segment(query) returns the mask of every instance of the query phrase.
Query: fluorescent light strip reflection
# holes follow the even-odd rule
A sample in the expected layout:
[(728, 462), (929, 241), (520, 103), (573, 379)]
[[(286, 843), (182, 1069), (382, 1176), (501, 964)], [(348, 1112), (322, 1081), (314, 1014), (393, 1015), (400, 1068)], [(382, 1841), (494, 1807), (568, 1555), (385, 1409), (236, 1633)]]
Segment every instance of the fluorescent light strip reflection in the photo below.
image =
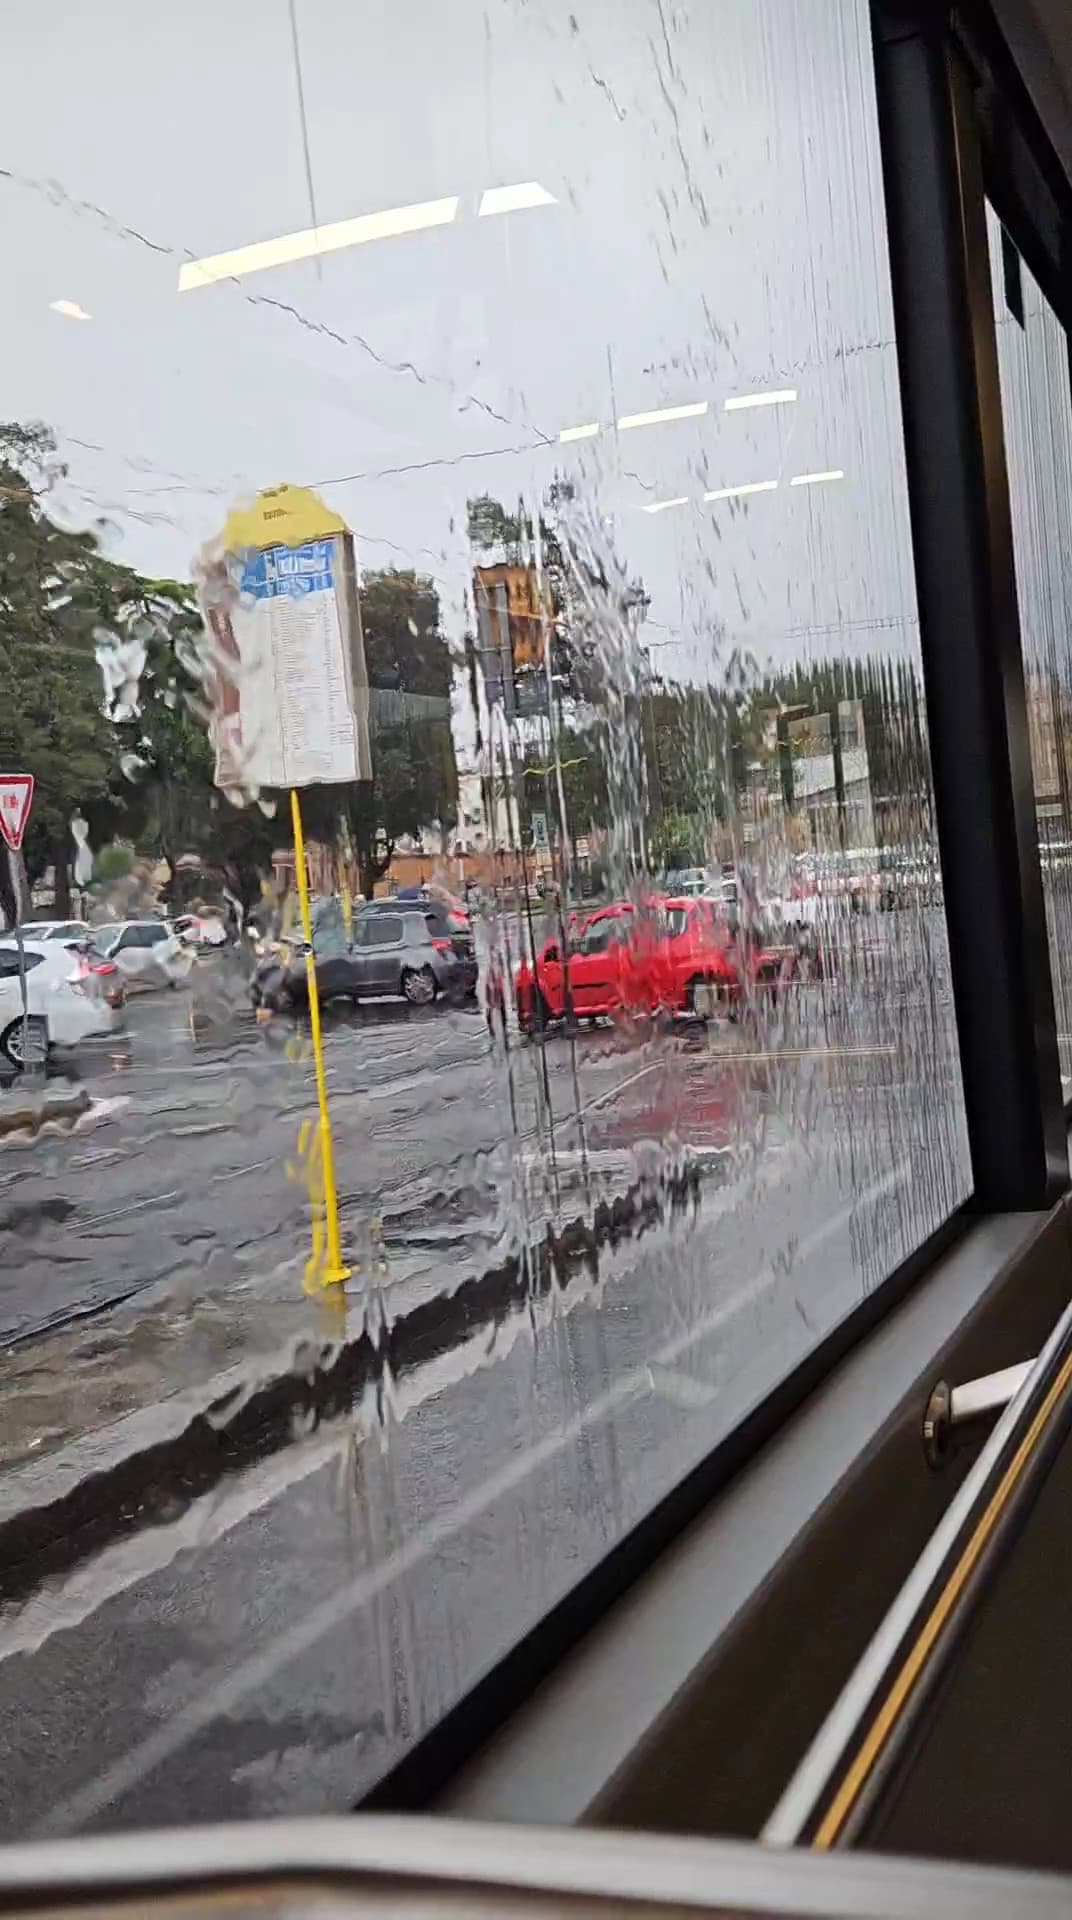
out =
[[(184, 263), (180, 268), (178, 286), (180, 292), (383, 239), (419, 232), (453, 223), (459, 210), (460, 196), (454, 195), (386, 210), (299, 231)], [(484, 189), (479, 206), (479, 217), (557, 203), (537, 181), (516, 185)]]
[(618, 431), (627, 431), (642, 427), (679, 420), (704, 416), (708, 410), (708, 401), (700, 401), (668, 408), (639, 413), (620, 417), (617, 421)]
[(760, 407), (782, 405), (796, 402), (798, 396), (796, 389), (787, 389), (726, 398), (723, 408), (726, 412)]
[(817, 485), (823, 483), (841, 481), (844, 477), (844, 470), (828, 470), (792, 476), (790, 483), (792, 487)]
[(703, 494), (704, 502), (733, 499), (776, 490), (779, 483), (774, 479), (732, 486), (708, 491)]
[(481, 197), (477, 217), (483, 217), (557, 204), (556, 199), (539, 182), (531, 181), (516, 185), (485, 189)]
[(64, 316), (80, 321), (89, 321), (93, 316), (76, 302), (61, 298), (50, 303), (50, 309)]
[[(709, 410), (709, 401), (699, 401), (678, 406), (621, 416), (616, 423), (621, 432), (683, 419), (703, 417)], [(722, 409), (727, 412), (794, 403), (799, 396), (795, 388), (726, 398)], [(598, 422), (561, 430), (559, 440), (563, 442), (593, 437), (602, 430)], [(722, 493), (714, 497), (728, 497), (728, 493)]]
[(672, 508), (689, 505), (689, 496), (680, 496), (659, 502), (645, 505), (643, 509), (647, 514), (657, 514)]

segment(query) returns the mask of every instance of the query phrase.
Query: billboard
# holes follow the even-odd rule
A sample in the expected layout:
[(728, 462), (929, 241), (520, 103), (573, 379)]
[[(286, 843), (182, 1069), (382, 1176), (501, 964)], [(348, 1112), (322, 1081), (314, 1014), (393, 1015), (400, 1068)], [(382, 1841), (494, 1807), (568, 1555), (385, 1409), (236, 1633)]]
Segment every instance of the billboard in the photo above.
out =
[(553, 600), (545, 584), (542, 590), (535, 566), (505, 563), (476, 567), (473, 579), (480, 659), (490, 704), (503, 703), (510, 718), (516, 712), (532, 713), (546, 710), (545, 666), (546, 650), (554, 621)]
[(262, 492), (251, 510), (231, 515), (221, 540), (203, 560), (201, 583), (202, 610), (207, 639), (206, 680), (212, 699), (217, 785), (227, 789), (287, 787), (370, 779), (369, 699), (352, 538), (346, 526), (306, 489), (283, 487)]
[(793, 793), (796, 804), (820, 801), (829, 801), (835, 799), (835, 768), (830, 714), (824, 711), (791, 720), (787, 729), (791, 758)]

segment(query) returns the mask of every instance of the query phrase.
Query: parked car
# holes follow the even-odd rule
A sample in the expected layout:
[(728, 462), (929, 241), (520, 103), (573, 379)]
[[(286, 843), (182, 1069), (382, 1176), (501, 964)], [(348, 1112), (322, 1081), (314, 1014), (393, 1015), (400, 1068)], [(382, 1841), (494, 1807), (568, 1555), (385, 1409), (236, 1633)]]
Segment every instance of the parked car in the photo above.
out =
[(741, 965), (729, 923), (716, 904), (704, 899), (655, 897), (640, 910), (629, 902), (614, 903), (570, 924), (565, 965), (558, 934), (549, 937), (532, 963), (524, 962), (515, 980), (519, 1018), (524, 1029), (538, 1030), (569, 1012), (586, 1018), (622, 1013), (709, 1012), (719, 1000), (728, 1004), (737, 998), (742, 984)]
[[(354, 922), (352, 945), (316, 955), (317, 981), (320, 1000), (349, 999), (355, 1003), (367, 997), (396, 996), (416, 1005), (428, 1005), (442, 995), (459, 998), (475, 989), (476, 965), (472, 958), (458, 952), (450, 936), (434, 934), (423, 911), (396, 911), (392, 913), (363, 911)], [(296, 945), (289, 959), (272, 957), (258, 968), (250, 990), (255, 1004), (277, 1011), (296, 1010), (308, 1004), (305, 945)]]
[(777, 897), (764, 901), (751, 927), (752, 978), (757, 985), (778, 985), (797, 978), (820, 979), (830, 972), (828, 950), (821, 936), (819, 900), (813, 897), (786, 901)]
[(86, 976), (78, 972), (76, 958), (62, 942), (22, 941), (26, 986), (26, 1015), (24, 1019), (18, 943), (9, 938), (0, 942), (0, 1052), (9, 1065), (17, 1069), (43, 1058), (51, 1046), (72, 1047), (94, 1034), (106, 1034), (114, 1029), (115, 1016), (102, 995), (88, 990)]
[(101, 953), (89, 937), (63, 943), (75, 959), (75, 973), (86, 982), (90, 989), (98, 991), (109, 1007), (118, 1012), (125, 1005), (126, 983), (116, 963)]
[(88, 923), (78, 920), (44, 920), (24, 923), (19, 930), (25, 940), (50, 941), (55, 940), (72, 941), (88, 939), (92, 931)]
[(465, 970), (467, 981), (466, 992), (475, 992), (477, 973), (474, 944), (469, 914), (464, 903), (443, 889), (427, 886), (420, 889), (404, 890), (395, 898), (387, 897), (372, 900), (360, 908), (355, 920), (355, 926), (371, 915), (418, 911), (423, 915), (433, 939), (448, 941)]
[(466, 904), (445, 890), (423, 887), (403, 890), (396, 896), (385, 896), (372, 899), (359, 909), (359, 916), (375, 913), (419, 910), (425, 914), (437, 937), (463, 937), (470, 933), (470, 916)]
[(757, 991), (773, 998), (781, 987), (804, 970), (804, 943), (793, 936), (770, 941), (757, 925), (748, 935), (740, 929), (735, 909), (710, 898), (655, 896), (640, 909), (630, 902), (618, 902), (584, 916), (572, 916), (567, 928), (568, 964), (562, 965), (560, 938), (555, 933), (542, 945), (534, 964), (523, 962), (515, 977), (519, 1021), (524, 1031), (538, 1031), (568, 1014), (580, 1017), (692, 1013), (703, 1018), (723, 1007), (731, 1015)]
[(97, 953), (118, 967), (128, 991), (165, 985), (175, 988), (188, 969), (190, 958), (171, 925), (163, 920), (146, 918), (97, 926), (90, 931)]
[(665, 877), (666, 893), (682, 898), (690, 898), (697, 897), (711, 890), (711, 878), (703, 867), (691, 867), (670, 871)]
[(177, 917), (173, 923), (174, 932), (183, 945), (197, 949), (216, 949), (228, 944), (228, 931), (222, 915), (214, 913), (204, 914), (187, 914)]

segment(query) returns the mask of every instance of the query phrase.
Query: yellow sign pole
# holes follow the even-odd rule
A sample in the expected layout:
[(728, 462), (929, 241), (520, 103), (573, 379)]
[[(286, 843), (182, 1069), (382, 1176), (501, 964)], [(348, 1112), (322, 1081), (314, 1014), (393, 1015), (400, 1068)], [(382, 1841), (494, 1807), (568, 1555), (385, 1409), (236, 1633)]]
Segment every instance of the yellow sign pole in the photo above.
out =
[(290, 793), (296, 870), (304, 938), (307, 948), (306, 972), (318, 1107), (326, 1234), (326, 1248), (322, 1249), (314, 1218), (312, 1265), (319, 1269), (315, 1277), (324, 1286), (343, 1284), (350, 1274), (343, 1261), (339, 1225), (339, 1216), (322, 1039), (303, 827), (298, 790), (292, 788)]

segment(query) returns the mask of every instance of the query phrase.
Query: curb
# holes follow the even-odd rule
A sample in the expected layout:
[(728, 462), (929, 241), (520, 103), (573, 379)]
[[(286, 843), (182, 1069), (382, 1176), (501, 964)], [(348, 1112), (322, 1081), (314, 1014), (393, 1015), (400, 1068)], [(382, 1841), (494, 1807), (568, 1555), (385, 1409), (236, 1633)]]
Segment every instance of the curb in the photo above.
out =
[(50, 1123), (63, 1122), (71, 1126), (92, 1108), (93, 1103), (89, 1094), (82, 1088), (73, 1093), (51, 1094), (46, 1091), (37, 1100), (25, 1095), (20, 1105), (10, 1106), (0, 1099), (0, 1139), (18, 1133), (35, 1134)]

